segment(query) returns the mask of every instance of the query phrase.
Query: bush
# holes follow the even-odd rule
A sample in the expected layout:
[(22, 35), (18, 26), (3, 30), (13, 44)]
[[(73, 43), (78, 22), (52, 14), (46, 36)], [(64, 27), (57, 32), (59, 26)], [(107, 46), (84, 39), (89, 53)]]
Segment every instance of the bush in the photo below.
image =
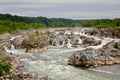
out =
[(117, 42), (114, 43), (114, 48), (119, 49), (120, 49), (119, 47), (119, 43)]
[(10, 70), (11, 66), (11, 64), (9, 63), (5, 63), (2, 61), (0, 61), (0, 76), (2, 76), (8, 74)]

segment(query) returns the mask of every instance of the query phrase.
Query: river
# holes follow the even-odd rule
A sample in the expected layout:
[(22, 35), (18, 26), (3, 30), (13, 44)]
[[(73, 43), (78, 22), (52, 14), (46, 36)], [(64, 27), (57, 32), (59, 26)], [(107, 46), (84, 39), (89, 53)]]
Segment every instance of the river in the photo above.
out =
[[(51, 48), (45, 51), (34, 54), (29, 53), (25, 53), (25, 50), (20, 50), (14, 49), (14, 45), (11, 50), (9, 50), (6, 48), (5, 48), (7, 52), (12, 52), (14, 54), (18, 54), (21, 61), (22, 61), (24, 65), (25, 66), (21, 68), (21, 70), (37, 73), (39, 75), (44, 76), (48, 76), (49, 80), (120, 80), (120, 65), (106, 66), (101, 67), (97, 68), (84, 69), (77, 67), (71, 66), (67, 64), (68, 60), (68, 58), (72, 53), (76, 51), (86, 49), (84, 48), (63, 48), (61, 47)], [(88, 46), (96, 49), (101, 48), (101, 47), (109, 42), (113, 41), (113, 39), (109, 38), (103, 38), (101, 44), (97, 46)], [(98, 37), (93, 37), (96, 38)], [(87, 34), (86, 36), (88, 36)]]

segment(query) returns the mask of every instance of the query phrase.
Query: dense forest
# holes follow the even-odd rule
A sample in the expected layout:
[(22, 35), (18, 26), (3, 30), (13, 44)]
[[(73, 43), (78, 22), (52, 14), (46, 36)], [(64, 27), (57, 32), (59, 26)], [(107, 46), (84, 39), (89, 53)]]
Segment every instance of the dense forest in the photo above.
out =
[(45, 28), (49, 28), (64, 27), (90, 27), (105, 28), (120, 28), (120, 18), (110, 19), (103, 19), (87, 20), (74, 20), (70, 19), (58, 18), (51, 18), (41, 17), (43, 16), (39, 17), (32, 17), (20, 16), (8, 14), (0, 14), (0, 33), (9, 32), (18, 32), (20, 30), (36, 29)]
[(71, 24), (73, 21), (72, 19), (56, 18), (53, 18), (49, 19), (45, 17), (40, 16), (42, 17), (27, 17), (14, 15), (8, 14), (0, 14), (0, 20), (9, 20), (13, 22), (23, 22), (29, 24), (35, 23), (39, 23), (43, 24), (47, 27), (57, 27), (55, 26), (60, 27), (65, 27)]
[(113, 19), (106, 19), (92, 20), (85, 20), (80, 24), (85, 27), (85, 26), (88, 27), (92, 27), (103, 28), (107, 28), (120, 27), (120, 18), (116, 18), (116, 19), (111, 20)]

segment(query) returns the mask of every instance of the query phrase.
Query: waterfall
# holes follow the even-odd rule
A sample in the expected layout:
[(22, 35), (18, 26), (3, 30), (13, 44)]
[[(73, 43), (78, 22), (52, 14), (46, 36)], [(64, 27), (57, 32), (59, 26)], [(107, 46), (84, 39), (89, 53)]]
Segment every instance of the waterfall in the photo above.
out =
[(16, 52), (12, 50), (7, 48), (8, 47), (4, 46), (5, 51), (8, 53), (13, 53)]
[(12, 44), (11, 46), (11, 50), (15, 50), (15, 46)]
[(63, 42), (61, 46), (62, 47), (66, 46), (65, 45), (65, 41), (63, 39)]
[(53, 40), (52, 44), (53, 46), (60, 47), (60, 41), (56, 39), (54, 40)]
[(82, 40), (80, 39), (78, 39), (78, 43), (81, 44), (82, 44)]
[(57, 40), (55, 40), (56, 46), (59, 47), (60, 46), (60, 42)]
[(71, 41), (72, 40), (68, 39), (67, 47), (70, 48), (72, 48), (72, 44), (70, 43)]
[(10, 49), (8, 48), (4, 45), (4, 48), (7, 53), (15, 53), (15, 49), (14, 44), (13, 46), (12, 44)]

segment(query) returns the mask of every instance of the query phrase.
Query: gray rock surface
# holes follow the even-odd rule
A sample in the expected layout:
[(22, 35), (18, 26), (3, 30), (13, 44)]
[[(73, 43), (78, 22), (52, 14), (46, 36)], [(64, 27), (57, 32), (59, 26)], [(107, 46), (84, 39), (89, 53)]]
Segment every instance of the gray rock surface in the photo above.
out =
[(74, 54), (70, 56), (69, 59), (68, 64), (70, 65), (77, 66), (81, 66), (88, 67), (92, 66), (96, 67), (104, 65), (105, 65), (120, 64), (120, 50), (113, 47), (114, 42), (112, 42), (108, 44), (103, 47), (104, 48), (98, 49), (94, 49), (90, 48), (80, 51), (73, 53)]

